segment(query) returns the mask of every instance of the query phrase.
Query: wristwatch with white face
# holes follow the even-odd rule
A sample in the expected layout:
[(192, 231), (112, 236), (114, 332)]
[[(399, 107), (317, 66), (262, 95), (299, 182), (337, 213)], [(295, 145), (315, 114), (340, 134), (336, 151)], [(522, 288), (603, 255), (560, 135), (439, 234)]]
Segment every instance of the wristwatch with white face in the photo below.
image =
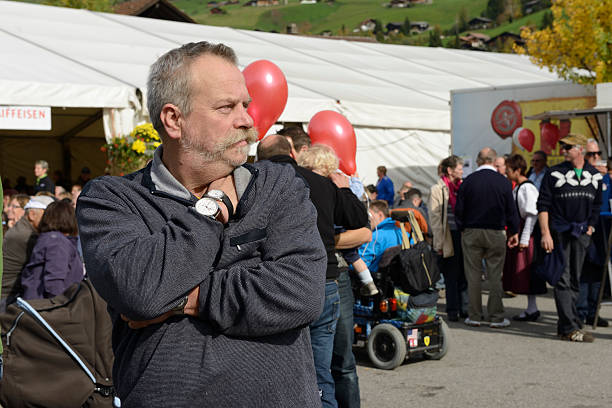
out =
[(223, 202), (225, 205), (228, 211), (228, 215), (231, 217), (232, 216), (234, 211), (232, 203), (228, 196), (221, 190), (220, 190), (212, 189), (214, 190), (210, 190), (202, 197), (209, 197), (219, 202)]
[(221, 211), (220, 207), (218, 203), (214, 198), (205, 196), (195, 203), (195, 208), (197, 212), (214, 220), (215, 220)]

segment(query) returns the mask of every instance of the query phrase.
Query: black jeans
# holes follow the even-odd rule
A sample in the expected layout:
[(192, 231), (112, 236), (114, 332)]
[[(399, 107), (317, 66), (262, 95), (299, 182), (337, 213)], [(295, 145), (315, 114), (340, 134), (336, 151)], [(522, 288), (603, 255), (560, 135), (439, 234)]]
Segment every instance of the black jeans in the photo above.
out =
[(568, 233), (563, 233), (558, 236), (564, 252), (564, 270), (559, 281), (554, 288), (554, 297), (559, 319), (557, 331), (560, 335), (569, 333), (582, 328), (582, 323), (577, 310), (577, 302), (579, 295), (579, 289), (580, 277), (586, 255), (586, 251), (592, 238), (584, 233), (577, 238)]
[(334, 341), (331, 369), (335, 384), (335, 394), (337, 403), (339, 408), (360, 408), (360, 393), (355, 358), (352, 351), (353, 338), (354, 334), (353, 319), (353, 310), (354, 300), (349, 273), (347, 270), (340, 273), (338, 280), (338, 290), (340, 297), (340, 316), (337, 323)]
[(447, 314), (459, 314), (463, 311), (462, 293), (466, 291), (467, 287), (467, 282), (465, 277), (463, 255), (461, 241), (461, 233), (458, 231), (451, 231), (451, 235), (453, 243), (454, 255), (451, 257), (441, 259), (441, 270), (444, 276), (445, 285), (446, 307)]

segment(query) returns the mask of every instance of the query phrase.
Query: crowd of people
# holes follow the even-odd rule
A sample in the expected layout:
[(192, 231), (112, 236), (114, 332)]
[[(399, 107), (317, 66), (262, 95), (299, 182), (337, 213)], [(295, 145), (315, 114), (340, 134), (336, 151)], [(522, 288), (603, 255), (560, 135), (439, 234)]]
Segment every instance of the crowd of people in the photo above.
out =
[[(34, 165), (35, 184), (28, 187), (21, 176), (18, 184), (12, 189), (9, 180), (3, 180), (3, 266), (1, 299), (0, 310), (5, 310), (6, 305), (14, 302), (17, 296), (27, 299), (51, 298), (64, 292), (70, 285), (83, 279), (85, 273), (78, 235), (78, 227), (75, 213), (76, 201), (86, 180), (81, 179), (69, 187), (71, 191), (56, 182), (64, 183), (60, 179), (52, 180), (48, 174), (49, 167), (47, 161), (39, 160)], [(84, 172), (90, 172), (85, 167)]]
[[(48, 176), (49, 166), (44, 160), (35, 162), (36, 184), (30, 188), (21, 179), (15, 187), (5, 184), (2, 297), (4, 306), (18, 296), (28, 299), (55, 297), (86, 274), (107, 304), (113, 322), (114, 384), (123, 406), (239, 406), (360, 407), (360, 396), (353, 346), (353, 279), (364, 297), (379, 293), (372, 277), (386, 249), (402, 244), (402, 233), (392, 214), (399, 209), (413, 213), (438, 256), (444, 279), (447, 318), (451, 321), (462, 319), (467, 326), (509, 327), (502, 300), (505, 292), (527, 295), (527, 308), (512, 319), (532, 322), (539, 318), (536, 296), (546, 291), (546, 274), (558, 274), (553, 285), (559, 318), (558, 333), (562, 339), (579, 342), (593, 341), (592, 334), (581, 329), (595, 314), (594, 294), (599, 288), (596, 273), (602, 260), (586, 256), (593, 233), (603, 233), (598, 217), (602, 204), (602, 185), (610, 187), (609, 169), (600, 168), (601, 153), (595, 142), (571, 133), (559, 142), (566, 161), (548, 169), (545, 152), (535, 152), (529, 171), (522, 155), (500, 156), (491, 148), (482, 148), (477, 157), (478, 168), (464, 179), (462, 158), (452, 155), (442, 160), (426, 204), (423, 193), (406, 180), (397, 193), (384, 165), (377, 168), (378, 184), (364, 187), (357, 177), (338, 172), (338, 159), (329, 147), (313, 145), (302, 127), (288, 127), (263, 139), (258, 146), (256, 163), (247, 163), (248, 146), (258, 138), (247, 110), (250, 99), (232, 48), (203, 42), (183, 45), (160, 57), (150, 69), (147, 100), (151, 119), (163, 142), (146, 168), (125, 177), (101, 177), (89, 182), (89, 169), (84, 168), (78, 182), (70, 186)], [(485, 315), (481, 290), (483, 279), (488, 280), (489, 295)]]
[[(478, 168), (467, 177), (463, 178), (463, 163), (460, 157), (450, 156), (442, 160), (438, 167), (439, 181), (430, 188), (428, 206), (422, 202), (421, 193), (406, 180), (393, 200), (394, 208), (405, 207), (416, 209), (427, 219), (432, 247), (439, 255), (445, 290), (447, 318), (451, 321), (462, 319), (467, 326), (479, 326), (485, 322), (492, 328), (510, 327), (511, 321), (504, 313), (503, 296), (527, 295), (526, 309), (511, 318), (516, 321), (537, 321), (540, 317), (536, 297), (547, 292), (547, 281), (553, 288), (559, 318), (557, 332), (561, 339), (580, 342), (594, 341), (592, 333), (583, 330), (584, 325), (594, 325), (598, 297), (607, 248), (605, 244), (610, 225), (609, 218), (599, 216), (600, 212), (610, 213), (609, 195), (612, 161), (604, 162), (598, 142), (578, 134), (570, 134), (558, 142), (565, 161), (549, 168), (547, 164), (547, 154), (543, 151), (534, 151), (529, 168), (522, 154), (498, 155), (492, 148), (485, 148), (477, 155)], [(382, 165), (378, 169), (379, 183), (365, 187), (371, 200), (383, 195), (388, 203), (394, 187), (386, 175), (386, 169)], [(485, 315), (482, 303), (482, 283), (487, 280), (489, 294)], [(606, 328), (610, 322), (600, 317), (596, 325)]]

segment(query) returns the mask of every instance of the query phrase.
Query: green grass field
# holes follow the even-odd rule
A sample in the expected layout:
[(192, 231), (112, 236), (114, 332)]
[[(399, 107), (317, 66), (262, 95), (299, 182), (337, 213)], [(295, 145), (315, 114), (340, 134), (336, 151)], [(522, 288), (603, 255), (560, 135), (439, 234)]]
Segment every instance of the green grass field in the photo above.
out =
[(506, 24), (487, 30), (478, 30), (478, 31), (490, 36), (493, 37), (507, 31), (517, 34), (520, 34), (520, 27), (525, 26), (534, 26), (539, 27), (544, 13), (549, 10), (542, 10), (529, 15), (516, 20), (511, 23)]
[[(465, 7), (470, 18), (479, 16), (486, 6), (488, 0), (434, 0), (432, 4), (417, 5), (410, 8), (389, 8), (381, 6), (386, 0), (340, 0), (330, 4), (322, 2), (310, 5), (301, 5), (298, 0), (290, 0), (284, 5), (284, 0), (280, 0), (281, 5), (266, 7), (244, 7), (237, 5), (221, 7), (228, 13), (223, 15), (211, 15), (205, 0), (176, 0), (174, 4), (202, 24), (268, 31), (275, 30), (283, 33), (288, 23), (297, 23), (301, 33), (318, 34), (323, 31), (330, 30), (337, 35), (343, 25), (349, 34), (361, 21), (371, 18), (380, 20), (384, 25), (390, 22), (403, 22), (406, 17), (413, 21), (426, 21), (433, 25), (438, 24), (443, 29), (450, 28), (455, 22), (462, 8)], [(247, 0), (241, 0), (242, 4)]]

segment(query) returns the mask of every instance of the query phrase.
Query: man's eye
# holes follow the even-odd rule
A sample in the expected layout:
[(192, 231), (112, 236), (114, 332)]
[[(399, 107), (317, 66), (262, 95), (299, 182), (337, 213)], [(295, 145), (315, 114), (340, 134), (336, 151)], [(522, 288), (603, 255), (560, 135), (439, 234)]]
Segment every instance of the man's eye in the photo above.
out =
[(218, 109), (222, 112), (227, 113), (231, 112), (232, 108), (232, 106), (230, 105), (225, 105), (227, 106), (223, 106)]

